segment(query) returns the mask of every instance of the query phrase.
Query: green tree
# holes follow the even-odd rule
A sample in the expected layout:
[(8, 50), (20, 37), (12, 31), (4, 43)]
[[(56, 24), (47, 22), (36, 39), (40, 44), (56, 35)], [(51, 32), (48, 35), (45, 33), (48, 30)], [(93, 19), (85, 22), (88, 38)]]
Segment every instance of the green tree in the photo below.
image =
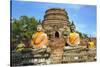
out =
[[(33, 17), (22, 16), (18, 19), (12, 19), (11, 22), (11, 39), (12, 45), (10, 46), (15, 46), (22, 41), (22, 43), (23, 41), (25, 45), (26, 45), (30, 44), (28, 43), (30, 40), (32, 36), (32, 33), (33, 35), (35, 31), (36, 33), (36, 28), (38, 24), (38, 21)], [(13, 47), (13, 49), (14, 49), (14, 48)]]

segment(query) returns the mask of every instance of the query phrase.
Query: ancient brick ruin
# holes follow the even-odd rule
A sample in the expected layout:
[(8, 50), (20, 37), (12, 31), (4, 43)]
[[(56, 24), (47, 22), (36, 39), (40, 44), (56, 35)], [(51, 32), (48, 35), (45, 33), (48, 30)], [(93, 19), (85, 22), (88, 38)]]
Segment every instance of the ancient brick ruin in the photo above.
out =
[[(70, 24), (68, 14), (65, 10), (65, 9), (56, 8), (53, 8), (49, 9), (45, 12), (44, 19), (42, 22), (43, 28), (44, 28), (46, 33), (48, 34), (49, 38), (52, 37), (62, 37), (63, 36), (63, 32), (66, 30), (69, 30), (69, 24)], [(69, 32), (71, 31), (67, 31)]]
[[(44, 18), (42, 22), (43, 27), (45, 32), (46, 32), (48, 36), (50, 41), (49, 46), (51, 49), (50, 53), (48, 50), (48, 48), (45, 52), (37, 51), (32, 52), (33, 50), (34, 49), (26, 48), (21, 52), (17, 53), (16, 52), (12, 52), (12, 64), (13, 66), (28, 65), (37, 65), (50, 64), (65, 63), (81, 62), (91, 61), (95, 61), (96, 59), (96, 48), (91, 50), (91, 49), (86, 48), (82, 47), (78, 47), (72, 48), (74, 47), (68, 48), (65, 47), (65, 42), (64, 37), (66, 37), (70, 32), (70, 26), (71, 24), (69, 20), (68, 13), (64, 10), (66, 9), (56, 8), (50, 8), (52, 9), (48, 9), (45, 13)], [(50, 60), (51, 59), (53, 60)]]

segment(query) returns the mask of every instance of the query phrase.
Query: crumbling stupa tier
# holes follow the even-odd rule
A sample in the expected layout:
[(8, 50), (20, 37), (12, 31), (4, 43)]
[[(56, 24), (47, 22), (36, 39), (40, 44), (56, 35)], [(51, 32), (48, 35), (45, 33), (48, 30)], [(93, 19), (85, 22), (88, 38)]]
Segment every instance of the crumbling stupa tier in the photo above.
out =
[[(62, 27), (62, 26), (67, 25), (67, 21), (61, 20), (44, 20), (43, 23), (44, 21), (43, 25), (46, 26), (48, 26), (50, 23), (50, 26), (57, 25), (58, 27)], [(59, 26), (59, 25), (60, 25), (60, 26)]]
[[(53, 20), (57, 20), (66, 21), (69, 19), (67, 15), (68, 15), (66, 11), (64, 9), (56, 8), (51, 8), (53, 9), (48, 9), (45, 13), (44, 20), (43, 21)], [(45, 23), (44, 21), (43, 23)]]
[(60, 37), (64, 35), (62, 33), (68, 26), (69, 20), (67, 12), (66, 13), (65, 9), (57, 8), (53, 8), (49, 9), (45, 12), (44, 19), (42, 22), (43, 28), (44, 26), (45, 31), (47, 34), (52, 36), (55, 37), (55, 33), (58, 33)]

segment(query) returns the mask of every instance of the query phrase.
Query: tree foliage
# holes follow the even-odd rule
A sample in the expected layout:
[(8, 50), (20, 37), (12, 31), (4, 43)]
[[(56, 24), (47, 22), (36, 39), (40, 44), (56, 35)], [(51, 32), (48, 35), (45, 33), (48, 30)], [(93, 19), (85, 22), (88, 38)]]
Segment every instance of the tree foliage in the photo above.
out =
[(38, 23), (38, 21), (33, 17), (22, 16), (18, 19), (12, 19), (11, 22), (11, 43), (12, 43), (11, 47), (16, 46), (18, 43), (23, 42), (24, 42), (25, 46), (26, 45), (28, 44), (28, 40), (29, 42), (32, 36), (32, 33), (33, 35), (36, 30), (36, 27)]

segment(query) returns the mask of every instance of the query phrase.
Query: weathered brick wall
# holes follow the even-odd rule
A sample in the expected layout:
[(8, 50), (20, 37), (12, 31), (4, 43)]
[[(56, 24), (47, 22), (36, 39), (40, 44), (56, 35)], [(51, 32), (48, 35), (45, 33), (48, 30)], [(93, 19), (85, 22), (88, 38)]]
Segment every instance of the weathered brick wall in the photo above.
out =
[(50, 45), (49, 46), (51, 49), (51, 53), (50, 51), (51, 57), (50, 55), (51, 63), (55, 64), (56, 63), (61, 63), (63, 52), (63, 51), (65, 44), (63, 38), (52, 38), (54, 39), (50, 40)]

